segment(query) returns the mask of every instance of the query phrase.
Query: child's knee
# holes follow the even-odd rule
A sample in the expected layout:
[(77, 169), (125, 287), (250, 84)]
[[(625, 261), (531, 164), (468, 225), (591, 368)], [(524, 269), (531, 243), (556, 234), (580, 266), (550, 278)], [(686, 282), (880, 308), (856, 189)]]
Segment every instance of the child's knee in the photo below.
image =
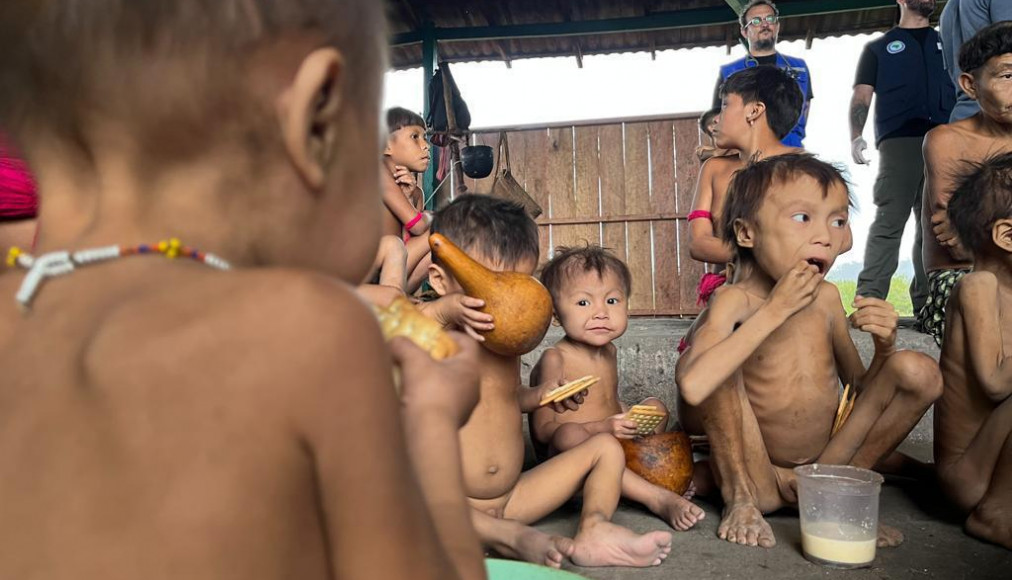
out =
[(899, 378), (898, 388), (910, 394), (927, 403), (932, 403), (942, 395), (943, 383), (939, 367), (936, 361), (927, 355), (913, 351), (901, 351), (891, 356), (888, 364), (892, 365)]
[(640, 405), (649, 406), (654, 406), (660, 411), (670, 415), (670, 413), (664, 402), (658, 398), (654, 397), (648, 397), (639, 403)]
[(390, 235), (385, 235), (380, 238), (379, 251), (386, 259), (395, 258), (399, 258), (406, 259), (407, 255), (407, 250), (403, 242), (398, 236)]
[(594, 435), (587, 440), (586, 444), (591, 446), (599, 460), (620, 461), (624, 466), (625, 458), (622, 446), (614, 436), (608, 433), (600, 433)]

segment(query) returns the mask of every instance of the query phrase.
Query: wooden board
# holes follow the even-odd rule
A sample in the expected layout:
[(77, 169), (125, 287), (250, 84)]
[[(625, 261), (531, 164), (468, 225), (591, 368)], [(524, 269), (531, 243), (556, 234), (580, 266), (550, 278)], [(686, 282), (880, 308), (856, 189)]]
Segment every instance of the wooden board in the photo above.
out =
[[(647, 123), (631, 123), (625, 125), (625, 164), (625, 176), (626, 210), (632, 214), (650, 212), (649, 136)], [(654, 309), (653, 259), (652, 246), (652, 239), (649, 222), (632, 222), (627, 225), (627, 262), (633, 279), (630, 309)]]
[[(573, 127), (554, 128), (549, 131), (546, 155), (546, 185), (549, 195), (550, 217), (573, 217), (577, 216), (574, 196), (573, 155)], [(572, 245), (575, 240), (575, 226), (550, 226), (552, 248), (564, 245)]]
[[(651, 203), (652, 210), (659, 213), (666, 212), (673, 213), (676, 207), (675, 192), (675, 148), (672, 122), (659, 121), (648, 124), (650, 140)], [(680, 301), (680, 288), (679, 284), (677, 235), (675, 222), (651, 222), (654, 257), (654, 300), (655, 308), (667, 310), (677, 308)]]

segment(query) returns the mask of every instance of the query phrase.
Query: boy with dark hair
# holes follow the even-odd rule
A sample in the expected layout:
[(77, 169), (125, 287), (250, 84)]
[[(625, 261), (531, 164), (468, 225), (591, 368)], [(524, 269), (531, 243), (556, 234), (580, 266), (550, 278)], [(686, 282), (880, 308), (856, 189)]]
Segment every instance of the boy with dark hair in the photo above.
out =
[[(712, 447), (711, 463), (727, 504), (718, 534), (732, 542), (770, 547), (776, 542), (763, 514), (797, 502), (793, 466), (816, 462), (872, 468), (893, 452), (940, 393), (941, 380), (936, 362), (921, 353), (895, 351), (897, 314), (892, 306), (882, 300), (858, 297), (849, 325), (837, 289), (822, 279), (846, 243), (849, 203), (846, 183), (835, 168), (806, 154), (785, 154), (756, 162), (737, 172), (731, 184), (721, 221), (723, 236), (734, 241), (739, 274), (734, 283), (718, 289), (688, 338), (691, 345), (679, 359), (676, 374), (680, 394), (690, 406), (706, 402), (714, 412), (701, 417)], [(849, 335), (848, 325), (872, 334), (876, 354), (866, 370)], [(744, 449), (744, 466), (726, 452), (725, 430), (736, 430)], [(857, 393), (849, 418), (838, 414), (841, 384), (849, 384)], [(897, 531), (882, 527), (878, 545), (895, 545), (903, 539)], [(737, 417), (730, 423), (720, 417)]]
[[(660, 564), (670, 551), (671, 534), (658, 531), (640, 535), (610, 522), (619, 500), (625, 455), (616, 439), (602, 433), (522, 474), (524, 451), (521, 414), (536, 410), (545, 393), (559, 386), (558, 381), (529, 388), (521, 386), (519, 357), (498, 355), (484, 348), (481, 352), (481, 399), (467, 424), (460, 430), (466, 491), (472, 508), (473, 523), (484, 543), (507, 555), (558, 568), (565, 556), (580, 566), (650, 566)], [(521, 206), (489, 195), (463, 195), (437, 213), (432, 230), (439, 233), (477, 261), (491, 270), (533, 273), (539, 254), (537, 227)], [(583, 507), (579, 528), (573, 540), (549, 536), (528, 526), (555, 510), (582, 489)], [(430, 268), (430, 284), (442, 296), (463, 291), (455, 278), (437, 260)]]
[[(544, 352), (531, 374), (530, 385), (559, 384), (585, 376), (599, 377), (600, 381), (586, 394), (579, 409), (562, 415), (547, 407), (539, 408), (531, 415), (531, 432), (536, 446), (551, 455), (571, 449), (599, 433), (606, 433), (620, 439), (632, 439), (637, 433), (637, 424), (625, 417), (626, 408), (618, 399), (618, 378), (617, 349), (613, 342), (626, 331), (628, 316), (628, 297), (631, 291), (631, 275), (626, 265), (606, 249), (596, 245), (570, 248), (558, 248), (553, 259), (542, 269), (541, 280), (552, 295), (556, 318), (565, 331), (565, 336)], [(622, 496), (641, 503), (676, 529), (687, 530), (704, 517), (703, 511), (685, 498), (649, 482), (627, 469), (622, 476)], [(649, 397), (639, 404), (658, 408), (665, 415), (655, 432), (663, 432), (667, 425), (667, 408), (659, 398)]]
[(464, 354), (438, 363), (403, 339), (390, 345), (403, 370), (402, 401), (394, 396), (390, 356), (373, 315), (352, 291), (371, 265), (379, 236), (379, 112), (386, 37), (381, 4), (367, 0), (252, 0), (50, 1), (10, 0), (0, 16), (0, 121), (31, 166), (45, 195), (36, 257), (14, 251), (10, 262), (30, 270), (0, 275), (0, 425), (0, 578), (430, 578), (484, 578), (482, 555), (466, 513), (456, 432), (476, 402), (476, 350), (470, 340), (457, 341)]
[(1012, 93), (1007, 79), (1012, 72), (1012, 22), (1005, 21), (986, 27), (964, 44), (960, 51), (959, 62), (962, 72), (958, 80), (964, 93), (979, 103), (980, 111), (969, 117), (931, 130), (925, 137), (923, 148), (925, 180), (920, 222), (923, 236), (923, 261), (928, 281), (928, 297), (924, 306), (916, 313), (918, 321), (939, 345), (943, 345), (946, 305), (953, 286), (973, 266), (972, 257), (949, 224), (946, 207), (961, 165), (966, 162), (978, 162), (994, 154), (1012, 150)]
[(689, 217), (689, 250), (692, 257), (707, 264), (707, 270), (698, 287), (698, 305), (704, 305), (714, 290), (726, 281), (725, 268), (733, 256), (731, 244), (723, 239), (715, 226), (721, 216), (726, 190), (733, 174), (751, 161), (798, 150), (783, 144), (781, 140), (795, 123), (801, 111), (803, 99), (796, 82), (785, 72), (775, 67), (757, 67), (744, 70), (731, 76), (721, 89), (722, 105), (716, 128), (716, 143), (718, 147), (738, 151), (738, 155), (711, 158), (702, 164)]
[(973, 259), (973, 271), (965, 275), (954, 287), (947, 309), (946, 338), (942, 346), (940, 362), (945, 388), (935, 408), (934, 452), (940, 482), (949, 496), (968, 517), (965, 524), (967, 533), (1012, 550), (1012, 474), (1012, 348), (1012, 324), (1007, 323), (1012, 314), (1012, 153), (1004, 153), (969, 165), (969, 170), (958, 177), (947, 210), (950, 222)]
[[(403, 238), (406, 251), (405, 265), (406, 279), (405, 291), (412, 292), (417, 289), (425, 279), (429, 262), (428, 232), (432, 216), (424, 211), (422, 190), (417, 186), (415, 175), (426, 170), (430, 162), (429, 147), (424, 120), (417, 113), (395, 106), (387, 111), (386, 118), (389, 135), (383, 154), (385, 168), (384, 177), (383, 200), (386, 209), (383, 220), (383, 233)], [(385, 261), (387, 255), (380, 255), (379, 261)], [(391, 259), (397, 260), (397, 251)]]

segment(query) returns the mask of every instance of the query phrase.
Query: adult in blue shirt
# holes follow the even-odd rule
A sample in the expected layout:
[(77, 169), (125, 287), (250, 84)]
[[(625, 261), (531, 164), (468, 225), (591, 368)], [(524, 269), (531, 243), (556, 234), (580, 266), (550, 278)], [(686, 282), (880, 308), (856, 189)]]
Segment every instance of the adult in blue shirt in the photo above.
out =
[(928, 23), (936, 5), (935, 0), (897, 0), (900, 10), (899, 24), (865, 46), (859, 61), (851, 103), (850, 120), (853, 160), (859, 164), (869, 163), (862, 153), (867, 146), (862, 136), (873, 93), (877, 96), (875, 112), (875, 136), (880, 158), (872, 197), (877, 208), (866, 245), (863, 268), (857, 280), (857, 295), (886, 299), (898, 262), (898, 254), (905, 225), (912, 213), (915, 219), (915, 239), (913, 251), (914, 278), (909, 289), (914, 311), (919, 312), (927, 299), (927, 281), (922, 260), (922, 240), (920, 214), (924, 174), (922, 147), (924, 136), (930, 129), (947, 122), (955, 100), (955, 90), (944, 69), (938, 33)]
[(797, 81), (804, 97), (802, 112), (796, 125), (782, 140), (782, 144), (793, 147), (802, 147), (811, 99), (813, 98), (810, 73), (804, 60), (778, 53), (775, 48), (779, 32), (779, 13), (774, 3), (768, 0), (752, 0), (744, 8), (739, 17), (741, 35), (748, 41), (748, 54), (742, 58), (722, 66), (714, 91), (713, 108), (719, 109), (721, 105), (720, 88), (724, 81), (733, 74), (744, 69), (762, 65), (775, 66), (787, 72)]
[(957, 91), (957, 100), (950, 117), (950, 122), (968, 118), (979, 111), (979, 105), (960, 89), (958, 79), (961, 73), (958, 62), (959, 51), (962, 44), (971, 38), (980, 30), (991, 24), (1012, 19), (1012, 0), (949, 0), (942, 12), (939, 23), (939, 31), (943, 46), (943, 56), (946, 68)]

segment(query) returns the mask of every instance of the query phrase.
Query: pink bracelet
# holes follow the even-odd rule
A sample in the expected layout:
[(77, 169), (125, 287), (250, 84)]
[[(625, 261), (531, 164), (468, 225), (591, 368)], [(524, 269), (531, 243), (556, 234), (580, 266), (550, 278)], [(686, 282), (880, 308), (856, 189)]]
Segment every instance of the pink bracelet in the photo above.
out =
[(409, 230), (420, 221), (423, 217), (423, 212), (419, 212), (417, 215), (408, 222), (404, 226), (406, 230)]
[(692, 221), (696, 219), (708, 219), (712, 221), (713, 218), (711, 212), (704, 210), (696, 210), (689, 213), (687, 217), (687, 221)]

